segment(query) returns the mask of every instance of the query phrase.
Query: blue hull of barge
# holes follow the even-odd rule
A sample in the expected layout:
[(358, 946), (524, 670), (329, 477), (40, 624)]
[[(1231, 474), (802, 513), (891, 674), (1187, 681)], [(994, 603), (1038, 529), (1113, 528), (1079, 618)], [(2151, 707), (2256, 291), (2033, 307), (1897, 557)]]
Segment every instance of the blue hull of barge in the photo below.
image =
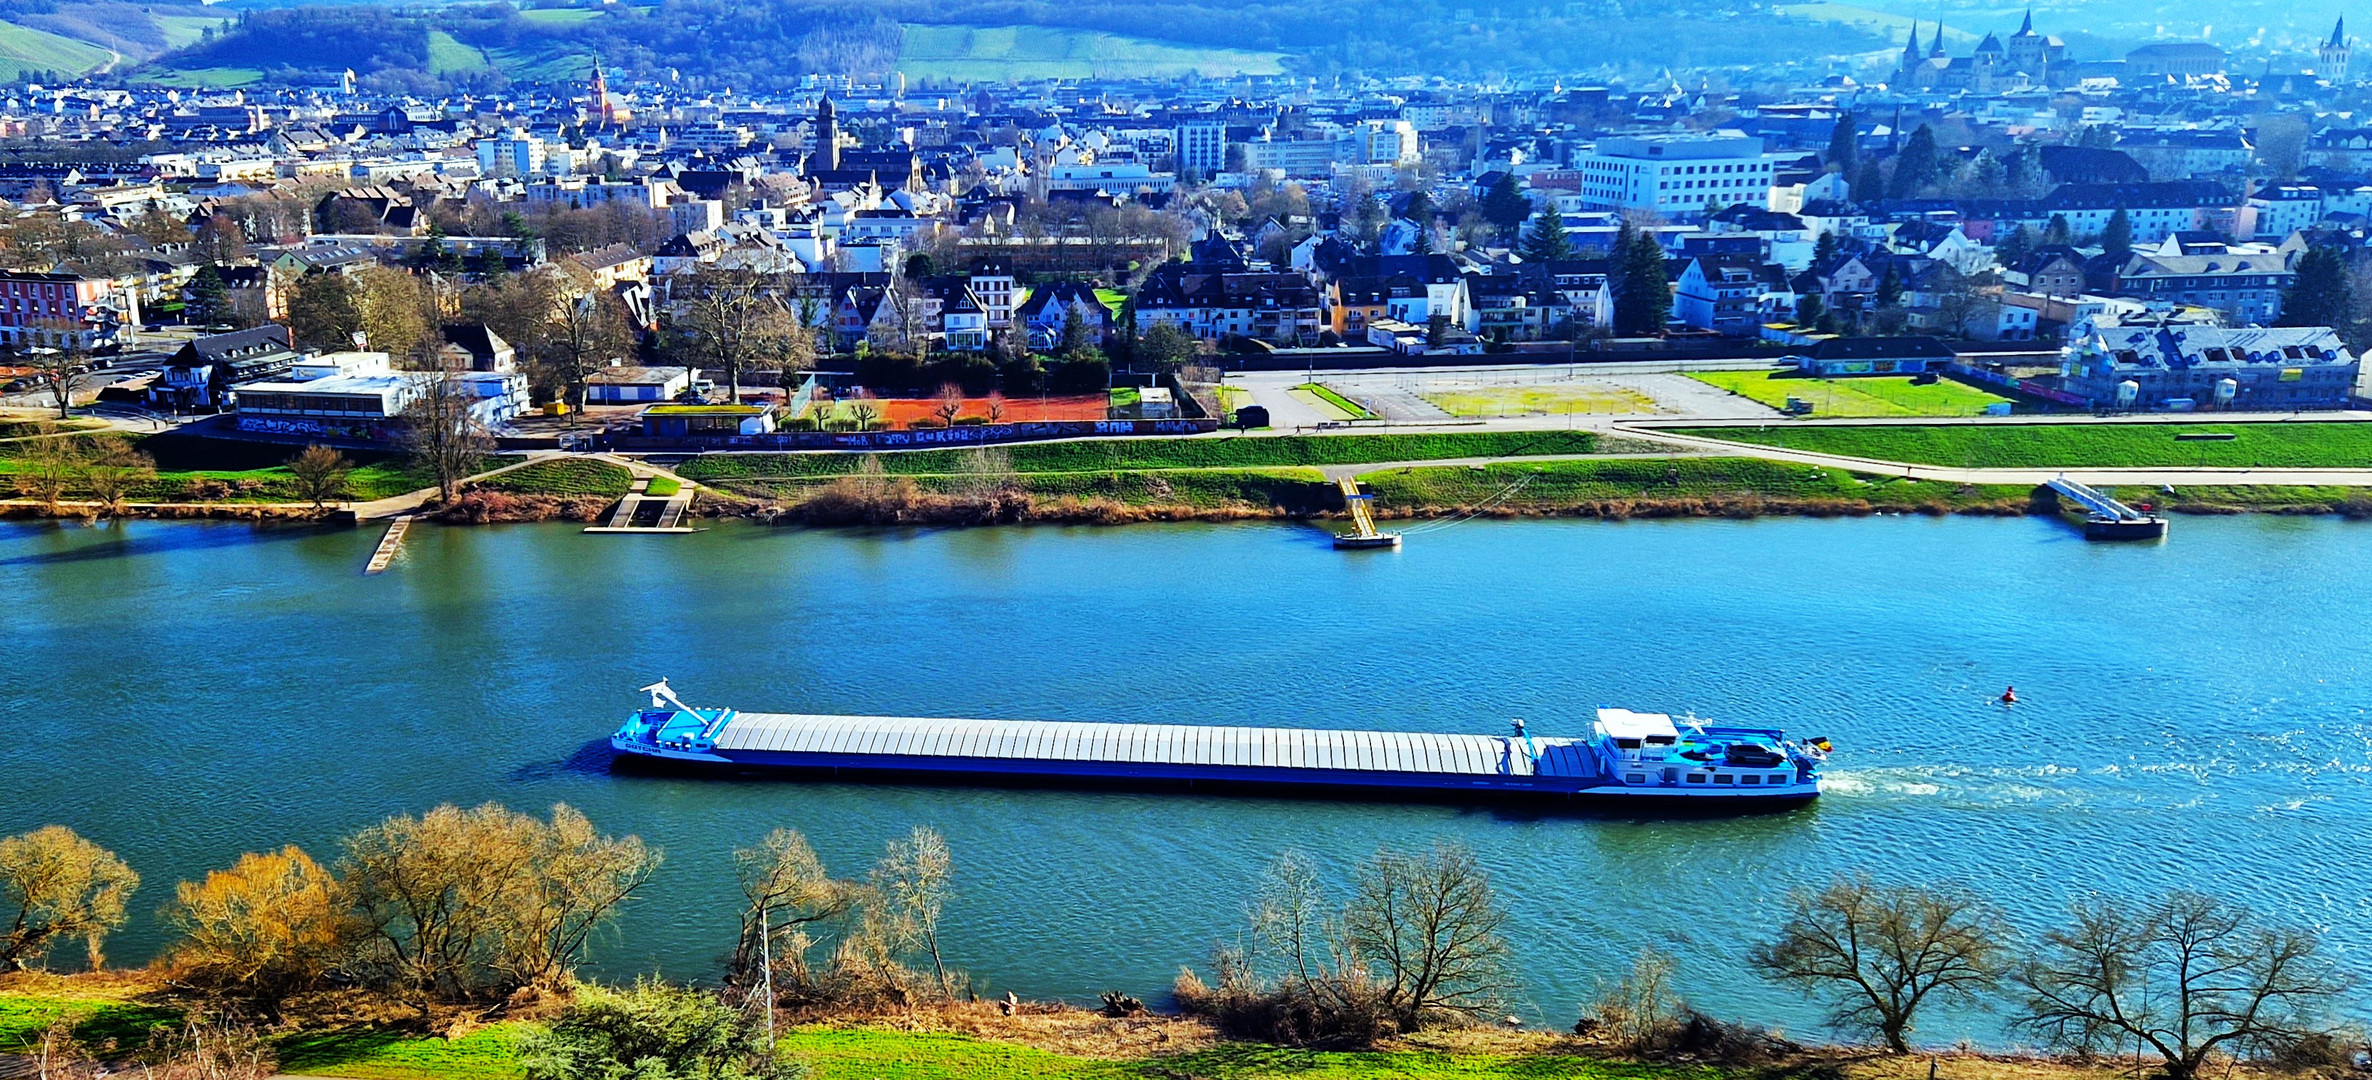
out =
[(1816, 785), (1789, 792), (1723, 792), (1643, 791), (1601, 781), (1582, 783), (1560, 778), (1379, 773), (1362, 771), (1029, 760), (1014, 761), (866, 754), (790, 754), (759, 751), (706, 752), (660, 748), (623, 738), (612, 738), (613, 749), (634, 764), (662, 771), (712, 775), (777, 776), (856, 782), (947, 784), (983, 783), (995, 786), (1135, 790), (1193, 790), (1414, 801), (1568, 803), (1728, 814), (1780, 811), (1808, 805), (1819, 795)]

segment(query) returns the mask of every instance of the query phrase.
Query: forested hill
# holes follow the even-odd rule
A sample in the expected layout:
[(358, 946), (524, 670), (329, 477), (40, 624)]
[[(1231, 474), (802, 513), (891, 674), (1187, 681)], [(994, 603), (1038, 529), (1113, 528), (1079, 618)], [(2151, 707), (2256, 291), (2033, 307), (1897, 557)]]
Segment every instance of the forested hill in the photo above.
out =
[(810, 73), (873, 74), (899, 66), (908, 24), (954, 24), (1116, 34), (1194, 49), (1282, 53), (1292, 69), (1323, 77), (1337, 73), (1471, 77), (1510, 72), (1715, 66), (1870, 51), (1886, 44), (1851, 26), (1786, 18), (1731, 0), (1690, 0), (1633, 10), (1614, 0), (1232, 0), (866, 0), (659, 0), (655, 4), (519, 10), (503, 3), (467, 3), (430, 9), (347, 3), (248, 11), (219, 35), (159, 58), (149, 72), (246, 72), (266, 79), (349, 67), (378, 88), (432, 90), (576, 77), (596, 54), (613, 69), (638, 76), (678, 75), (746, 87), (761, 87)]

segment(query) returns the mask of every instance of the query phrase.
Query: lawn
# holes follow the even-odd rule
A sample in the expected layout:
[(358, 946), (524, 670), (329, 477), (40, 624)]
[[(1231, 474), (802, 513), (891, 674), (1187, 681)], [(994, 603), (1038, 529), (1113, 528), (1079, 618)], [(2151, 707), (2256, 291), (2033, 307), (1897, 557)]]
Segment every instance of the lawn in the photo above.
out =
[(1536, 386), (1483, 386), (1420, 394), (1426, 400), (1454, 416), (1495, 416), (1592, 414), (1651, 414), (1665, 411), (1650, 397), (1635, 390), (1607, 385), (1553, 384)]
[(88, 1044), (111, 1042), (127, 1046), (142, 1044), (154, 1027), (179, 1020), (180, 1010), (103, 997), (75, 998), (51, 995), (0, 994), (0, 1053), (13, 1053), (38, 1043), (43, 1034), (61, 1018), (73, 1023), (76, 1038)]
[(668, 498), (679, 494), (683, 487), (677, 479), (661, 476), (652, 478), (645, 487), (644, 495), (657, 498)]
[[(1865, 427), (1776, 425), (1763, 428), (1693, 429), (1690, 434), (1760, 445), (1898, 462), (1979, 468), (2242, 467), (2273, 468), (2372, 467), (2372, 423), (2305, 422), (2301, 423), (2079, 423), (1869, 426)], [(2177, 434), (2228, 433), (2237, 436), (2229, 441), (2177, 441)]]
[(586, 8), (532, 8), (518, 12), (520, 20), (532, 23), (551, 25), (564, 25), (584, 22), (601, 17), (602, 10)]
[(1790, 395), (1813, 405), (1812, 415), (1820, 417), (1858, 417), (1982, 416), (1987, 406), (2012, 400), (1957, 382), (1942, 380), (1923, 385), (1914, 384), (1910, 376), (1873, 376), (1838, 379), (1819, 379), (1799, 376), (1790, 372), (1726, 371), (1688, 373), (1689, 377), (1776, 409), (1784, 408)]
[[(167, 434), (130, 439), (136, 449), (153, 457), (158, 470), (154, 479), (136, 485), (127, 498), (133, 502), (170, 502), (265, 503), (298, 501), (292, 477), (283, 464), (299, 450), (285, 445)], [(433, 476), (416, 470), (403, 459), (387, 453), (348, 451), (347, 455), (358, 467), (348, 476), (348, 496), (361, 502), (404, 494), (434, 484)], [(0, 498), (15, 495), (14, 485), (5, 478), (22, 468), (13, 456), (24, 443), (0, 443)], [(83, 497), (88, 492), (70, 487), (68, 498)]]
[[(1714, 1070), (1627, 1064), (1558, 1054), (1504, 1054), (1418, 1050), (1350, 1052), (1235, 1044), (1196, 1052), (1132, 1060), (1089, 1058), (961, 1035), (864, 1028), (801, 1027), (785, 1031), (778, 1040), (778, 1051), (804, 1065), (810, 1080), (1170, 1080), (1181, 1077), (1215, 1080), (1508, 1080), (1553, 1077), (1581, 1080), (1716, 1080)], [(278, 1043), (282, 1070), (288, 1074), (351, 1077), (363, 1080), (512, 1080), (519, 1075), (514, 1044), (520, 1024), (484, 1028), (453, 1041), (369, 1032), (339, 1032), (288, 1037)]]
[(1134, 408), (1141, 404), (1141, 389), (1133, 387), (1121, 387), (1109, 390), (1109, 408), (1116, 410)]
[[(1552, 431), (1548, 432), (1467, 432), (1416, 435), (1260, 436), (1083, 440), (1015, 445), (1000, 448), (1016, 473), (1109, 472), (1118, 470), (1248, 468), (1430, 460), (1448, 458), (1593, 453), (1598, 438), (1589, 432)], [(852, 472), (866, 455), (836, 452), (798, 454), (707, 454), (676, 470), (688, 478), (701, 481), (764, 478), (831, 476)], [(973, 450), (926, 450), (876, 454), (887, 473), (912, 475), (965, 473)]]
[(549, 459), (529, 464), (483, 481), (479, 486), (491, 490), (519, 494), (620, 497), (627, 493), (633, 480), (631, 471), (614, 463), (586, 458), (569, 457)]
[(1331, 420), (1354, 420), (1373, 419), (1373, 414), (1362, 406), (1329, 387), (1313, 382), (1299, 385), (1291, 389), (1290, 394), (1295, 399), (1311, 406)]
[(452, 1040), (371, 1029), (346, 1029), (304, 1032), (279, 1038), (274, 1044), (282, 1073), (342, 1077), (360, 1080), (513, 1080), (520, 1076), (515, 1043), (525, 1025), (520, 1023), (489, 1025)]

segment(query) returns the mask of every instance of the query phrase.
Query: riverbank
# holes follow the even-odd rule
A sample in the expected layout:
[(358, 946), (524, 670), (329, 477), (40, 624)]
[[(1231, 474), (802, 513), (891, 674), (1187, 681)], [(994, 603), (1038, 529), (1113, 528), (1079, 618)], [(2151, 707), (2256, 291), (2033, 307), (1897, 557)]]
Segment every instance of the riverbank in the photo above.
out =
[[(2003, 457), (1999, 434), (1976, 428), (1732, 428), (1696, 453), (1646, 439), (1571, 431), (1093, 440), (876, 454), (713, 454), (694, 457), (666, 475), (702, 485), (692, 514), (801, 526), (1071, 524), (1333, 518), (1344, 510), (1336, 478), (1356, 475), (1372, 494), (1377, 517), (1404, 520), (1474, 517), (1675, 517), (1852, 516), (1889, 513), (2003, 515), (2064, 513), (2059, 502), (2029, 483), (1960, 483), (1859, 471), (1850, 466), (1755, 458), (1755, 447), (1884, 453), (1912, 461), (1960, 458), (2028, 463), (2104, 455), (2115, 462), (2158, 461), (2167, 446), (2202, 446), (2230, 461), (2271, 455), (2282, 463), (2352, 457), (2372, 425), (2307, 424), (2233, 440), (2176, 443), (2163, 431), (2026, 428), (2049, 442)], [(61, 498), (0, 499), (0, 517), (132, 517), (301, 522), (330, 514), (293, 495), (285, 466), (263, 463), (252, 446), (220, 451), (247, 459), (215, 459), (184, 441), (164, 444), (181, 464), (250, 464), (254, 469), (158, 472), (111, 505), (93, 498), (87, 484), (68, 483)], [(588, 456), (547, 457), (484, 475), (447, 506), (410, 494), (426, 517), (452, 524), (599, 521), (646, 468)], [(2346, 485), (2287, 486), (2217, 483), (2174, 487), (2098, 484), (2119, 497), (2180, 513), (2332, 514), (2372, 519), (2372, 490)], [(398, 462), (360, 468), (355, 494), (381, 500), (421, 479)]]
[[(1357, 1080), (1388, 1078), (1487, 1080), (1554, 1076), (1579, 1080), (1702, 1080), (1791, 1075), (1867, 1080), (2101, 1080), (2121, 1074), (2113, 1067), (2033, 1057), (1958, 1051), (1895, 1058), (1856, 1047), (1775, 1047), (1731, 1060), (1687, 1053), (1666, 1061), (1633, 1059), (1600, 1040), (1563, 1033), (1484, 1027), (1430, 1031), (1361, 1049), (1319, 1049), (1228, 1039), (1200, 1020), (1156, 1013), (1115, 1016), (1064, 1004), (1025, 1002), (1012, 1010), (982, 1002), (920, 1007), (890, 1015), (811, 1017), (786, 1022), (778, 1041), (781, 1051), (804, 1065), (810, 1080), (1036, 1080), (1041, 1077), (1086, 1080)], [(517, 1041), (536, 1021), (507, 1020), (459, 1025), (443, 1036), (397, 1027), (357, 1025), (294, 1028), (266, 1035), (283, 1074), (374, 1080), (519, 1080)], [(22, 1053), (62, 1020), (79, 1040), (91, 1046), (137, 1047), (151, 1030), (180, 1024), (182, 1011), (147, 972), (61, 978), (36, 974), (0, 977), (0, 1075), (7, 1074), (5, 1055)]]

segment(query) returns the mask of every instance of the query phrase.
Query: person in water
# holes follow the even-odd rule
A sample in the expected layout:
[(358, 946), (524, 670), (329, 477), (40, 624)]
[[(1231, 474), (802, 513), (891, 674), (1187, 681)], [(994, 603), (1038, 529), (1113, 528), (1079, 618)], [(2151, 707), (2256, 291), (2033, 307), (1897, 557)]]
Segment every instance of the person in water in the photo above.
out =
[(1999, 702), (2004, 705), (2014, 705), (2018, 701), (2014, 685), (2007, 687), (1999, 699)]

